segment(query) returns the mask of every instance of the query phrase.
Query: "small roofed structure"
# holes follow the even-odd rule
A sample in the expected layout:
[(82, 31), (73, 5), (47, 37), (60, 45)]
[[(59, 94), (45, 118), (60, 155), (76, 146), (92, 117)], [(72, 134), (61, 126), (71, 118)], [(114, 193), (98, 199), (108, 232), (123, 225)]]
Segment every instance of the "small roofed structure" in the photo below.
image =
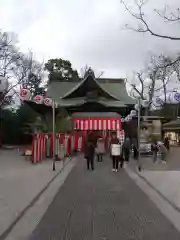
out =
[(163, 124), (163, 130), (165, 133), (165, 137), (166, 135), (169, 139), (171, 144), (174, 145), (178, 144), (179, 146), (180, 142), (180, 118), (175, 119), (177, 120), (173, 120), (167, 123)]
[(180, 118), (175, 119), (177, 120), (173, 120), (167, 123), (163, 124), (163, 130), (166, 131), (171, 131), (180, 132)]

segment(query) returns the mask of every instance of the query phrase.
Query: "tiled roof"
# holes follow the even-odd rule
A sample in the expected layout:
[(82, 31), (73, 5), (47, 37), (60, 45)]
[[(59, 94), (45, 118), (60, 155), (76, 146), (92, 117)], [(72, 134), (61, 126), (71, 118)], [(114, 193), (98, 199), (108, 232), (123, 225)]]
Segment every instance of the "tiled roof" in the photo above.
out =
[[(125, 85), (125, 81), (123, 81), (123, 79), (104, 79), (99, 78), (101, 79), (96, 79), (96, 80), (102, 88), (104, 90), (111, 94), (113, 96), (115, 96), (118, 101), (109, 101), (112, 102), (108, 104), (121, 104), (119, 103), (130, 105), (135, 104), (135, 100), (129, 96), (128, 96)], [(53, 98), (57, 101), (59, 101), (61, 97), (62, 98), (69, 92), (73, 89), (76, 89), (76, 86), (79, 85), (79, 82), (51, 82), (48, 88), (48, 92), (47, 90), (48, 96)]]

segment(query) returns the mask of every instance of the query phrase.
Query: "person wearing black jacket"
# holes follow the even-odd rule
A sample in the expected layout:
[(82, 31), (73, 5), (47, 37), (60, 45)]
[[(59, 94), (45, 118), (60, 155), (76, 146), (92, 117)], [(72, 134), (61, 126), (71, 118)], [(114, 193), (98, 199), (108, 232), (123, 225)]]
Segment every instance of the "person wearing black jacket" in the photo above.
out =
[(130, 153), (131, 145), (130, 139), (127, 137), (126, 137), (125, 141), (124, 141), (122, 149), (123, 149), (123, 154), (125, 162), (129, 162)]
[(170, 145), (168, 137), (165, 137), (164, 141), (164, 145), (169, 152), (170, 149)]
[(158, 148), (158, 144), (156, 140), (154, 140), (151, 145), (151, 150), (153, 154), (153, 162), (154, 164), (157, 160), (157, 154), (159, 149)]
[(90, 134), (87, 139), (85, 146), (84, 157), (87, 161), (87, 170), (90, 170), (90, 166), (92, 171), (93, 169), (94, 171), (94, 160), (95, 150), (96, 144), (96, 140), (92, 134)]

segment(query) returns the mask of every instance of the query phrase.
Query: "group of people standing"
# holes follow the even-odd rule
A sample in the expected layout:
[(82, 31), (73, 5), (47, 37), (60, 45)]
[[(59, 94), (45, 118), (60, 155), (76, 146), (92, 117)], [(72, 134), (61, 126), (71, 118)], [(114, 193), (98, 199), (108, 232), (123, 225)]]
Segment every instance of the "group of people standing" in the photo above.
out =
[[(127, 137), (122, 145), (117, 136), (115, 132), (112, 135), (110, 143), (110, 154), (112, 161), (112, 171), (114, 172), (118, 172), (119, 168), (119, 165), (122, 169), (123, 168), (124, 162), (129, 162), (130, 153), (131, 145), (129, 137), (128, 139)], [(92, 133), (88, 135), (85, 146), (84, 157), (86, 159), (87, 163), (87, 169), (90, 170), (94, 170), (94, 160), (96, 154), (98, 163), (103, 161), (103, 156), (105, 153), (105, 147), (104, 140), (100, 137), (97, 136)], [(120, 150), (120, 154), (117, 156), (118, 155), (113, 155), (111, 149), (113, 144), (115, 144), (119, 145)]]
[[(130, 154), (131, 154), (132, 144), (129, 137), (126, 137), (122, 145), (121, 143), (117, 137), (116, 132), (113, 132), (111, 137), (110, 146), (110, 156), (112, 160), (112, 171), (114, 172), (118, 172), (119, 168), (123, 168), (124, 164), (129, 162)], [(97, 161), (102, 163), (103, 159), (103, 155), (105, 154), (105, 147), (104, 140), (100, 137), (96, 135), (92, 132), (92, 133), (88, 135), (85, 146), (84, 157), (87, 161), (87, 169), (90, 170), (94, 170), (94, 162), (95, 154), (97, 157)], [(157, 156), (159, 151), (160, 152), (162, 161), (165, 161), (167, 153), (169, 150), (169, 142), (168, 138), (163, 139), (165, 140), (161, 144), (156, 141), (153, 141), (151, 145), (151, 150), (153, 159), (153, 163), (157, 161)], [(120, 149), (120, 153), (117, 155), (113, 155), (112, 150), (112, 146), (114, 145), (118, 145)], [(133, 146), (134, 159), (137, 160), (138, 158), (138, 151), (134, 144)]]

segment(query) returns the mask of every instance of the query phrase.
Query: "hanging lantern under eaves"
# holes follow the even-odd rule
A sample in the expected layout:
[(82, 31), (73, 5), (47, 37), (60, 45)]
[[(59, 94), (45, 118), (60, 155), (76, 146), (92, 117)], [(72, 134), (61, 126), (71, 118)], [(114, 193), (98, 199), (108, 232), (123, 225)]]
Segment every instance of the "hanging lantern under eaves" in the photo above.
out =
[(52, 106), (52, 99), (47, 97), (45, 98), (44, 99), (44, 104), (47, 106)]
[(30, 100), (31, 94), (30, 90), (29, 90), (25, 88), (21, 88), (20, 91), (20, 96), (21, 100), (25, 101)]
[(178, 92), (174, 92), (172, 95), (172, 103), (176, 104), (180, 103), (180, 91), (176, 91)]
[(137, 113), (136, 110), (131, 110), (130, 114), (132, 117), (136, 116)]
[(32, 99), (38, 104), (43, 104), (44, 99), (43, 96), (39, 95), (37, 95)]
[(156, 107), (161, 106), (164, 104), (164, 100), (162, 96), (160, 97), (156, 97), (155, 99), (155, 103), (154, 101), (155, 106), (158, 106)]

